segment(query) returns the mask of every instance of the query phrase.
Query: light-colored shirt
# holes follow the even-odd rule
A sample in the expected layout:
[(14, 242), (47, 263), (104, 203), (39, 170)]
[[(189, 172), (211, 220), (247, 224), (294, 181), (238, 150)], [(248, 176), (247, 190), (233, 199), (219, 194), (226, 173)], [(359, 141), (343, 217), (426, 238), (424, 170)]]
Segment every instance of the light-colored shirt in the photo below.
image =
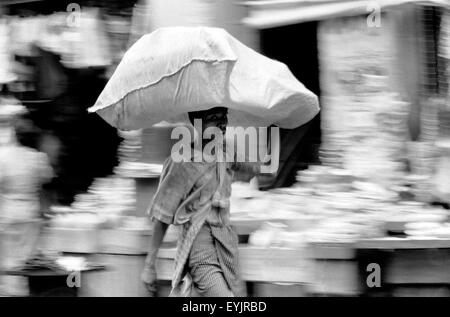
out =
[(0, 217), (26, 219), (38, 217), (39, 207), (39, 192), (41, 185), (52, 177), (53, 173), (46, 155), (33, 149), (13, 144), (0, 146)]
[[(206, 223), (216, 228), (229, 226), (229, 201), (234, 170), (240, 166), (234, 163), (218, 162), (184, 162), (176, 163), (169, 157), (164, 164), (159, 186), (149, 210), (150, 217), (170, 225), (182, 225), (182, 230), (178, 242), (175, 260), (175, 268), (172, 283), (173, 291), (178, 292), (184, 278), (187, 272), (186, 265), (192, 245), (201, 227)], [(232, 276), (237, 269), (231, 268), (227, 277), (231, 288), (235, 284), (238, 276)], [(231, 243), (226, 247), (226, 252), (237, 256), (237, 246)], [(220, 234), (220, 230), (214, 230), (211, 232)], [(235, 237), (230, 237), (230, 241), (234, 241)]]

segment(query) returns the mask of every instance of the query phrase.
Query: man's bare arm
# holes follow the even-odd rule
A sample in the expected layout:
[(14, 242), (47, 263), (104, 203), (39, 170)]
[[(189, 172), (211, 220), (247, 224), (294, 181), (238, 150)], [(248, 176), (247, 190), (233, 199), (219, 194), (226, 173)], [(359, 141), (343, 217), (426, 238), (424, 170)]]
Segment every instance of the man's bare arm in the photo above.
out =
[(148, 291), (153, 293), (156, 292), (156, 286), (155, 284), (157, 279), (156, 268), (156, 262), (158, 253), (163, 241), (166, 232), (168, 228), (168, 224), (155, 219), (153, 223), (153, 230), (148, 253), (146, 258), (145, 263), (144, 269), (142, 273), (142, 281), (146, 284)]
[(147, 264), (145, 265), (154, 265), (156, 262), (158, 252), (161, 246), (166, 232), (168, 228), (168, 224), (167, 224), (156, 219), (154, 221), (152, 236), (150, 246), (145, 263)]

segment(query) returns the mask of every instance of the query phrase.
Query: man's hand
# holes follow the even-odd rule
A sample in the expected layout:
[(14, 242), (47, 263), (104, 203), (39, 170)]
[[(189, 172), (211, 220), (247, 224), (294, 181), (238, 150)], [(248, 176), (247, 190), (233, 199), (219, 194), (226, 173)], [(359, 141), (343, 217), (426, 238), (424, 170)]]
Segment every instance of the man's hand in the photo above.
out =
[(154, 264), (148, 264), (146, 263), (144, 268), (141, 274), (141, 279), (143, 282), (147, 290), (150, 294), (152, 297), (156, 297), (157, 288), (156, 281), (157, 283), (157, 278), (156, 269)]
[(154, 223), (152, 236), (151, 240), (151, 244), (148, 252), (141, 278), (150, 294), (154, 297), (156, 296), (157, 287), (156, 286), (157, 277), (156, 270), (156, 265), (157, 255), (163, 240), (168, 227), (168, 224), (162, 222), (158, 220), (155, 220)]

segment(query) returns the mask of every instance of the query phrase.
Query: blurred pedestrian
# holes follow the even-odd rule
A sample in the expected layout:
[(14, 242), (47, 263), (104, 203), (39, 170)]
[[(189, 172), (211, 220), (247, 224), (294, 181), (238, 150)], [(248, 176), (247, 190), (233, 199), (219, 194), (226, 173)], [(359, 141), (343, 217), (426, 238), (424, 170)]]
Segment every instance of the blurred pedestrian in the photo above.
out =
[[(52, 169), (45, 154), (26, 146), (30, 136), (29, 132), (31, 127), (27, 121), (21, 119), (14, 110), (21, 106), (0, 106), (0, 128), (1, 132), (0, 157), (0, 222), (2, 227), (0, 253), (1, 267), (7, 269), (21, 264), (35, 250), (41, 226), (40, 192), (43, 184), (51, 179), (53, 175)], [(3, 277), (2, 292), (8, 295), (25, 295), (24, 282), (19, 278)], [(4, 109), (11, 109), (10, 113)]]
[[(169, 157), (165, 162), (158, 189), (149, 211), (154, 224), (151, 244), (142, 275), (142, 279), (151, 293), (156, 294), (156, 266), (157, 254), (169, 225), (182, 225), (182, 230), (179, 238), (175, 262), (175, 271), (173, 276), (171, 296), (187, 296), (224, 297), (242, 296), (244, 292), (238, 273), (238, 237), (230, 225), (229, 201), (233, 171), (239, 168), (236, 163), (221, 162), (210, 159), (200, 162), (175, 162)], [(214, 108), (206, 111), (190, 113), (191, 123), (195, 119), (201, 119), (203, 132), (209, 127), (219, 128), (224, 135), (228, 121), (226, 108)]]

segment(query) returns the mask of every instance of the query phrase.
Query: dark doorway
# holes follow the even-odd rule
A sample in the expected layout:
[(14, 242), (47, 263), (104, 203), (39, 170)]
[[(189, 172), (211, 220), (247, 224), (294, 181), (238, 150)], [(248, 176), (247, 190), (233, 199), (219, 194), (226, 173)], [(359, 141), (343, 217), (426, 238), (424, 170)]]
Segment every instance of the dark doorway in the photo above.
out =
[[(320, 97), (320, 88), (317, 32), (318, 22), (308, 22), (304, 23), (262, 30), (260, 34), (261, 52), (268, 57), (278, 60), (288, 65), (293, 74), (309, 89)], [(267, 188), (290, 186), (295, 182), (296, 171), (307, 168), (311, 163), (319, 164), (319, 158), (318, 151), (321, 141), (320, 115), (317, 115), (306, 127), (302, 127), (292, 130), (280, 130), (281, 141), (280, 164), (279, 172), (277, 178), (261, 185)]]

